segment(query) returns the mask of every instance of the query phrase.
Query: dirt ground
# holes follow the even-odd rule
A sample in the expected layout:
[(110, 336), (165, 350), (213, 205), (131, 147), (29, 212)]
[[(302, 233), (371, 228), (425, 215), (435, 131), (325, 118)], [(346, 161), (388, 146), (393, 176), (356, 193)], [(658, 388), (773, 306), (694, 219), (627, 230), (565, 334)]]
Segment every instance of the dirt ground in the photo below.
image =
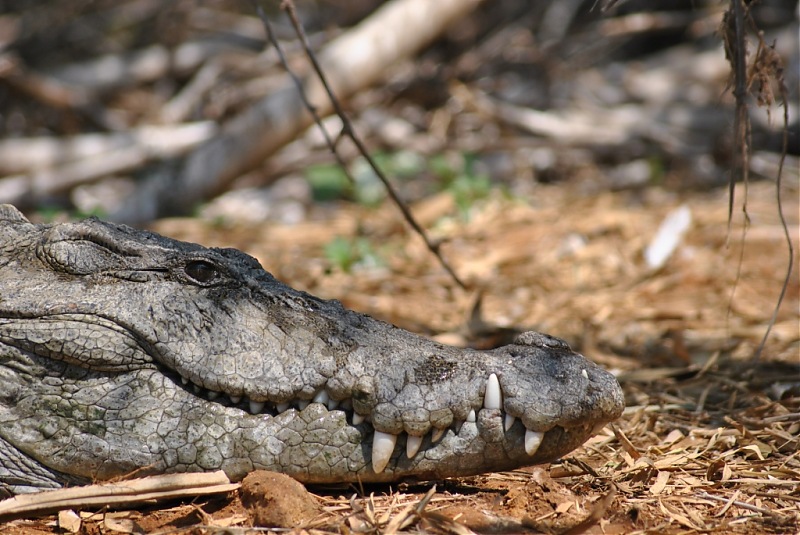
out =
[[(292, 533), (388, 533), (398, 531), (436, 533), (800, 533), (800, 291), (796, 267), (760, 361), (752, 361), (778, 297), (788, 264), (788, 252), (776, 212), (774, 183), (751, 183), (746, 195), (750, 226), (743, 236), (741, 211), (728, 232), (726, 190), (681, 195), (652, 188), (642, 192), (587, 194), (575, 188), (541, 186), (528, 198), (493, 195), (471, 207), (468, 220), (458, 215), (450, 195), (445, 192), (413, 207), (423, 223), (443, 242), (443, 251), (457, 272), (483, 294), (482, 320), (497, 327), (478, 337), (464, 328), (478, 291), (460, 291), (388, 204), (376, 210), (351, 206), (322, 210), (307, 222), (292, 226), (226, 227), (188, 219), (161, 220), (154, 226), (160, 233), (209, 245), (234, 246), (254, 254), (268, 270), (292, 285), (406, 327), (455, 343), (490, 344), (512, 327), (536, 328), (567, 339), (573, 346), (616, 373), (625, 390), (628, 406), (623, 417), (577, 450), (554, 464), (431, 484), (310, 490), (323, 512)], [(83, 513), (82, 533), (240, 533), (253, 523), (237, 492), (229, 495), (119, 512)], [(663, 268), (647, 269), (642, 254), (667, 214), (683, 204), (691, 211), (691, 226)], [(335, 237), (367, 237), (381, 252), (384, 264), (345, 272), (331, 265), (321, 250)], [(798, 183), (796, 174), (785, 186), (783, 197), (795, 254), (798, 249)], [(52, 533), (60, 531), (55, 516), (0, 525), (3, 533)], [(735, 192), (743, 200), (744, 187)]]

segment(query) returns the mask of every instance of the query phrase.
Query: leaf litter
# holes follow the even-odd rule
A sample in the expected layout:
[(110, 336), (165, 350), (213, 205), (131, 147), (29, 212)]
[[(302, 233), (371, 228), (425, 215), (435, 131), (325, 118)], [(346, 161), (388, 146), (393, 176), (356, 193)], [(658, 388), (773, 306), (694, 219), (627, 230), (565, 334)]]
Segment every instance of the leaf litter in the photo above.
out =
[[(457, 209), (446, 193), (415, 206), (455, 266), (473, 285), (482, 284), (483, 320), (494, 325), (535, 328), (566, 338), (573, 346), (616, 373), (626, 392), (627, 408), (623, 416), (571, 454), (550, 465), (426, 484), (341, 489), (309, 488), (325, 511), (319, 519), (290, 533), (698, 533), (797, 533), (800, 526), (800, 323), (797, 276), (791, 286), (763, 358), (757, 363), (750, 359), (766, 325), (783, 272), (774, 252), (780, 245), (769, 183), (749, 184), (749, 213), (756, 222), (749, 233), (737, 279), (738, 242), (725, 246), (726, 211), (723, 192), (696, 193), (686, 199), (656, 189), (635, 200), (544, 187), (531, 199), (493, 196), (473, 206), (470, 220), (450, 219)], [(193, 219), (162, 220), (153, 227), (161, 233), (210, 245), (236, 246), (256, 255), (266, 268), (292, 285), (393, 322), (450, 341), (479, 344), (462, 328), (476, 296), (455, 286), (390, 210), (348, 206), (290, 227), (219, 226)], [(82, 513), (82, 533), (117, 532), (193, 533), (256, 532), (235, 493), (168, 508), (158, 506), (123, 512)], [(320, 252), (335, 236), (364, 237), (390, 245), (387, 266), (344, 272), (327, 265)], [(649, 269), (642, 253), (667, 214), (684, 203), (692, 212), (694, 221), (664, 267)], [(52, 533), (58, 529), (56, 516), (15, 521), (0, 528), (5, 533)], [(123, 515), (127, 522), (108, 522), (109, 515)], [(798, 199), (796, 182), (787, 198)], [(797, 229), (797, 200), (791, 212)], [(581, 217), (558, 217), (569, 212)]]

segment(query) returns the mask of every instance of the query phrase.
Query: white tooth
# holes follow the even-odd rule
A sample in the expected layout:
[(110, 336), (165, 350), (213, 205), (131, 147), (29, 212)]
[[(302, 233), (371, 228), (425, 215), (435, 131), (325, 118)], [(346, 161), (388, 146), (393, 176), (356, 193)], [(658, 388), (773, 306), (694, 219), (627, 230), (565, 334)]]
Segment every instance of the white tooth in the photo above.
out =
[(208, 398), (209, 400), (213, 400), (217, 399), (220, 393), (215, 391), (209, 390), (207, 394), (208, 394)]
[(251, 401), (249, 403), (249, 409), (252, 415), (253, 414), (259, 414), (263, 409), (265, 405), (265, 402), (261, 402)]
[(431, 441), (436, 442), (440, 440), (444, 434), (446, 430), (447, 429), (444, 429), (434, 428)]
[(506, 414), (505, 416), (504, 423), (504, 429), (507, 431), (513, 426), (516, 420), (516, 418), (510, 414)]
[(327, 402), (327, 406), (328, 410), (335, 410), (339, 405), (339, 400), (329, 399)]
[(353, 425), (358, 425), (364, 422), (365, 418), (365, 416), (363, 416), (357, 413), (353, 413), (353, 416), (352, 421)]
[(327, 392), (323, 389), (324, 390), (321, 390), (313, 397), (312, 402), (316, 403), (325, 404), (329, 401), (329, 396)]
[(526, 452), (529, 456), (533, 456), (537, 451), (541, 443), (544, 433), (526, 430), (524, 442)]
[(298, 409), (302, 411), (303, 410), (310, 404), (310, 400), (298, 400), (297, 403)]
[(189, 380), (187, 378), (183, 377), (181, 377), (181, 381), (183, 385), (187, 385), (189, 382)]
[(280, 403), (276, 405), (276, 409), (278, 413), (282, 413), (289, 409), (290, 405), (288, 402), (283, 402), (285, 403)]
[(473, 423), (476, 421), (476, 417), (475, 410), (473, 409), (471, 409), (467, 416), (466, 421), (469, 422)]
[(502, 409), (502, 394), (498, 378), (493, 372), (489, 377), (486, 383), (486, 388), (484, 402), (484, 408), (489, 409)]
[(392, 434), (381, 432), (376, 430), (374, 433), (372, 452), (372, 465), (373, 469), (376, 474), (382, 473), (387, 465), (390, 459), (397, 441), (398, 436)]
[(230, 396), (230, 399), (233, 404), (239, 404), (241, 401), (242, 397), (240, 396)]
[(582, 369), (581, 372), (582, 376), (586, 379), (588, 379), (589, 378), (586, 369)]
[(197, 385), (193, 385), (193, 390), (195, 394), (200, 394), (202, 390), (202, 388), (201, 387)]
[(408, 435), (406, 443), (406, 454), (409, 459), (413, 458), (419, 450), (421, 446), (423, 441), (423, 437)]

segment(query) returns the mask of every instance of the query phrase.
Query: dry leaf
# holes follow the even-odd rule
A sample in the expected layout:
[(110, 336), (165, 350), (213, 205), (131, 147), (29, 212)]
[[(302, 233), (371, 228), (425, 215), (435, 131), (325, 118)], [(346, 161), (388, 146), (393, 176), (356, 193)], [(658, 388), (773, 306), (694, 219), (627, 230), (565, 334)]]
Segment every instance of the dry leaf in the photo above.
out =
[(658, 472), (655, 483), (650, 487), (650, 491), (652, 495), (657, 495), (661, 494), (664, 490), (670, 478), (670, 473), (662, 470)]
[(66, 510), (62, 510), (58, 512), (58, 524), (59, 528), (70, 533), (79, 533), (81, 526), (81, 517), (71, 509)]

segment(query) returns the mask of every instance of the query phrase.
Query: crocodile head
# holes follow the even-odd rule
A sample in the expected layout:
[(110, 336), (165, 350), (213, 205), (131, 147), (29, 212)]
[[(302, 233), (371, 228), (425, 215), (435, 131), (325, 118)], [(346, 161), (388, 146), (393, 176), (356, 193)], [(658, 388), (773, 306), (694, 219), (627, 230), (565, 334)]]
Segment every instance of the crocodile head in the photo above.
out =
[(235, 480), (258, 468), (284, 472), (304, 482), (387, 481), (469, 475), (551, 461), (580, 445), (598, 428), (622, 414), (623, 396), (615, 378), (551, 336), (526, 332), (513, 344), (486, 352), (446, 346), (288, 287), (263, 270), (256, 260), (234, 249), (212, 249), (93, 219), (71, 224), (33, 225), (11, 206), (0, 206), (0, 492), (16, 493), (90, 480), (103, 480), (129, 474), (223, 469)]

